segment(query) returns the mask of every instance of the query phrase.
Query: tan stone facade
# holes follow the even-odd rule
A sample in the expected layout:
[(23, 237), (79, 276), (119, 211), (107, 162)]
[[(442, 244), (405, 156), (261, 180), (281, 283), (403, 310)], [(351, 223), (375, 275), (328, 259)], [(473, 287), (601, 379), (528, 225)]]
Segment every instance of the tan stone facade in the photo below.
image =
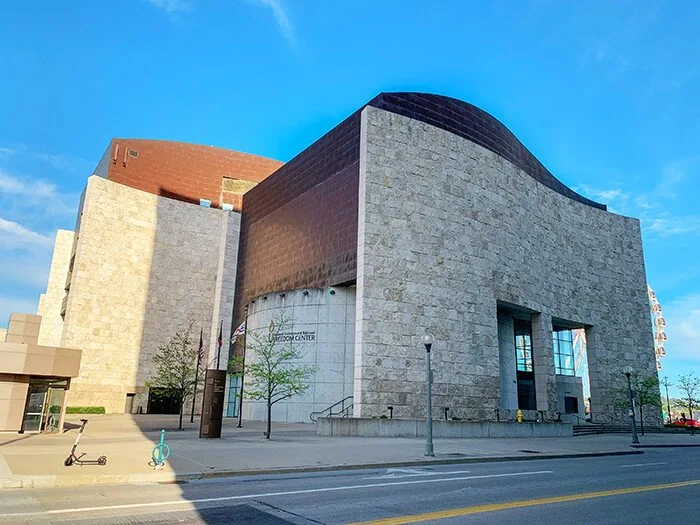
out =
[(61, 344), (64, 321), (61, 315), (62, 302), (66, 294), (65, 289), (74, 238), (74, 233), (66, 230), (58, 230), (56, 236), (48, 283), (46, 293), (42, 295), (38, 313), (42, 318), (38, 341), (39, 345), (56, 346)]
[[(62, 428), (65, 406), (63, 393), (70, 387), (70, 379), (78, 375), (81, 354), (80, 350), (38, 345), (37, 341), (42, 321), (41, 316), (28, 314), (13, 313), (10, 317), (7, 332), (0, 340), (0, 431), (19, 431), (28, 418), (35, 423), (35, 427), (29, 426), (30, 431), (46, 430), (50, 427), (60, 432)], [(41, 400), (35, 414), (25, 414), (25, 409), (28, 403), (28, 393), (36, 400), (37, 394)], [(48, 423), (48, 417), (53, 417), (53, 423)], [(47, 397), (41, 397), (53, 390)], [(52, 402), (57, 404), (49, 409)]]
[[(136, 394), (132, 409), (146, 411), (147, 393), (144, 384), (152, 376), (152, 357), (159, 347), (192, 323), (192, 337), (197, 345), (199, 332), (203, 329), (205, 346), (209, 349), (208, 361), (213, 363), (219, 319), (224, 318), (224, 341), (228, 340), (230, 332), (230, 314), (222, 318), (226, 308), (231, 309), (240, 217), (237, 213), (202, 207), (161, 197), (92, 175), (88, 180), (75, 237), (67, 294), (61, 301), (66, 303), (61, 345), (83, 349), (80, 376), (73, 381), (68, 404), (72, 406), (104, 406), (108, 413), (124, 411), (127, 394)], [(52, 276), (44, 309), (49, 307), (54, 278), (52, 265)], [(58, 267), (63, 264), (63, 244), (59, 251), (57, 239)], [(227, 364), (224, 356), (221, 368)], [(60, 283), (58, 271), (55, 280)]]

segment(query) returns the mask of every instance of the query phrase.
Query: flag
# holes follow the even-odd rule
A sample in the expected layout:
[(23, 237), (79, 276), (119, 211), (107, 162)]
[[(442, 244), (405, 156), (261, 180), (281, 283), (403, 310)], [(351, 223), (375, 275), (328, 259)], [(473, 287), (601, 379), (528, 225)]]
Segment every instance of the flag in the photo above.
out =
[(200, 330), (200, 338), (198, 350), (198, 365), (204, 358), (203, 335), (203, 330)]
[(245, 321), (233, 332), (232, 337), (232, 339), (236, 339), (237, 337), (242, 335), (245, 334), (246, 330), (246, 323)]

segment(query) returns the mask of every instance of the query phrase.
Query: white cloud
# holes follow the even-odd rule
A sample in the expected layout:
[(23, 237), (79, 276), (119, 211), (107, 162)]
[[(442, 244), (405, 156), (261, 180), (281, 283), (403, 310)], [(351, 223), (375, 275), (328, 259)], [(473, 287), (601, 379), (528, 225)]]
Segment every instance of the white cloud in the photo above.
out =
[(40, 179), (19, 178), (6, 171), (0, 169), (0, 207), (6, 215), (22, 219), (29, 214), (34, 218), (44, 216), (75, 216), (79, 199), (78, 195), (62, 193), (53, 183)]
[(0, 239), (4, 249), (30, 245), (41, 247), (51, 247), (53, 244), (53, 237), (41, 234), (31, 230), (16, 222), (0, 218)]
[(13, 149), (8, 147), (0, 147), (0, 158), (8, 156), (10, 156), (16, 153), (16, 150)]
[(191, 2), (184, 0), (147, 0), (152, 6), (165, 12), (169, 14), (179, 12), (187, 12), (191, 11), (192, 7)]
[(249, 3), (270, 9), (282, 35), (283, 35), (293, 47), (296, 43), (295, 30), (291, 22), (284, 6), (280, 0), (248, 0)]

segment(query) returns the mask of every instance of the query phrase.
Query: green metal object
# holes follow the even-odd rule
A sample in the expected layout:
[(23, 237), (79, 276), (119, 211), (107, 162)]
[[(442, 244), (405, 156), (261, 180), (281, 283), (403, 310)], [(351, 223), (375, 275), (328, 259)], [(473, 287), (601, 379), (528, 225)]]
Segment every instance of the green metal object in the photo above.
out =
[(152, 451), (152, 458), (154, 466), (164, 465), (165, 460), (167, 460), (171, 453), (169, 445), (165, 443), (165, 430), (161, 430), (161, 435), (159, 444), (154, 447)]

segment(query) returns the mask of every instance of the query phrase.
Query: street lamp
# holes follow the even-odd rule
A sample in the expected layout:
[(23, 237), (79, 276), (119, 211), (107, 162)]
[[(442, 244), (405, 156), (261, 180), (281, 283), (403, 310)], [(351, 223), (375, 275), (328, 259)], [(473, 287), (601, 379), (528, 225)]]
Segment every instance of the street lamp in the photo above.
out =
[(668, 379), (668, 377), (664, 377), (664, 379), (663, 383), (665, 387), (666, 391), (667, 402), (668, 418), (668, 423), (671, 424), (672, 420), (670, 402), (668, 391), (669, 384)]
[(431, 334), (426, 332), (423, 337), (423, 341), (426, 351), (426, 369), (427, 391), (427, 426), (426, 441), (425, 456), (433, 457), (434, 453), (432, 437), (432, 413), (431, 390), (432, 376), (430, 360), (431, 347), (433, 343), (434, 339)]
[(628, 389), (629, 407), (629, 416), (631, 420), (632, 430), (632, 444), (640, 444), (637, 436), (636, 423), (634, 409), (634, 405), (633, 394), (631, 386), (631, 381), (630, 377), (633, 371), (632, 366), (628, 366), (623, 369), (623, 371), (627, 378)]

